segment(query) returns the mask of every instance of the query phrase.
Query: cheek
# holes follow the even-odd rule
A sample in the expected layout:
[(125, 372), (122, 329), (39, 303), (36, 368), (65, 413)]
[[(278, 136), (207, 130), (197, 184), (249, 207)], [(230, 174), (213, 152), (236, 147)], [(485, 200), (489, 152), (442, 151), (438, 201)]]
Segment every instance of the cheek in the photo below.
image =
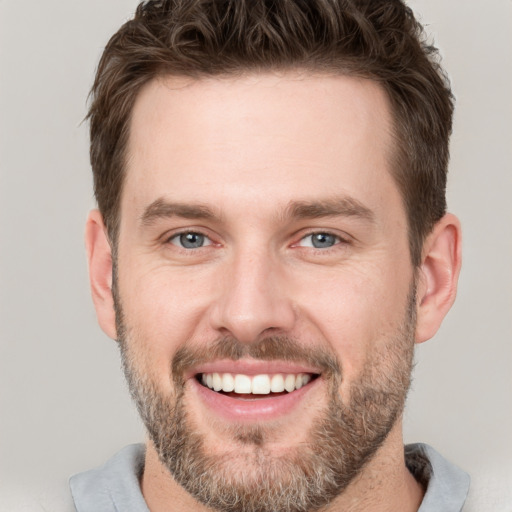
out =
[(381, 350), (383, 346), (395, 338), (404, 320), (410, 284), (407, 273), (399, 274), (381, 272), (338, 272), (322, 280), (317, 278), (315, 282), (317, 293), (308, 295), (307, 290), (315, 289), (310, 282), (305, 284), (301, 302), (302, 313), (309, 325), (314, 326), (316, 337), (321, 337), (338, 357), (343, 370), (344, 382), (351, 382), (360, 374), (369, 356), (372, 352)]
[(197, 331), (204, 318), (208, 303), (209, 294), (205, 281), (201, 276), (191, 277), (183, 273), (172, 272), (167, 268), (141, 270), (140, 266), (133, 268), (125, 267), (124, 278), (121, 272), (119, 278), (119, 291), (126, 327), (129, 332), (129, 340), (134, 350), (141, 354), (150, 367), (151, 373), (161, 379), (167, 379), (172, 358), (177, 350), (192, 339), (197, 338)]

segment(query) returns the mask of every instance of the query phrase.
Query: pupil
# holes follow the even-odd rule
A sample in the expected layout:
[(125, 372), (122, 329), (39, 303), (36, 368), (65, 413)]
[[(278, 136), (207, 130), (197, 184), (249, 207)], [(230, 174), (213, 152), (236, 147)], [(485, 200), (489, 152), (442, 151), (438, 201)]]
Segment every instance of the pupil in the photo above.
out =
[(204, 242), (204, 236), (196, 233), (188, 233), (180, 236), (180, 242), (184, 248), (198, 248), (202, 246)]
[(312, 243), (315, 248), (321, 248), (330, 247), (334, 245), (335, 243), (335, 236), (324, 233), (319, 233), (314, 235), (312, 239)]

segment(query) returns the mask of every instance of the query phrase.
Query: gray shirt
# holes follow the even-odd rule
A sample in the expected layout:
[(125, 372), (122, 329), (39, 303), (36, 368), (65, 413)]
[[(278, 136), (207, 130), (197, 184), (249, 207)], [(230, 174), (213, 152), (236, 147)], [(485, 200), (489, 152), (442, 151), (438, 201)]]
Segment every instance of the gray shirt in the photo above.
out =
[[(75, 475), (70, 480), (70, 485), (77, 512), (149, 512), (140, 489), (140, 480), (144, 468), (145, 446), (140, 444), (125, 447), (100, 468)], [(430, 446), (423, 444), (412, 444), (405, 447), (406, 464), (416, 479), (426, 487), (426, 493), (418, 512), (461, 512), (469, 489), (469, 476), (464, 472), (446, 460)]]

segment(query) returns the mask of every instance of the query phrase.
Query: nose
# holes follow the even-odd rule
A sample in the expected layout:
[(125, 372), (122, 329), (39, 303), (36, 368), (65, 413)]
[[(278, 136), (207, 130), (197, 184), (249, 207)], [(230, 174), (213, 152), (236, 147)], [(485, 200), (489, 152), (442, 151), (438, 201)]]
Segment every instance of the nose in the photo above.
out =
[(223, 335), (230, 335), (236, 338), (240, 343), (250, 343), (256, 341), (265, 335), (286, 333), (291, 331), (296, 320), (296, 312), (286, 284), (286, 270), (283, 265), (264, 251), (258, 253), (240, 254), (227, 264), (219, 277), (220, 285), (219, 294), (212, 308), (211, 319), (211, 326)]

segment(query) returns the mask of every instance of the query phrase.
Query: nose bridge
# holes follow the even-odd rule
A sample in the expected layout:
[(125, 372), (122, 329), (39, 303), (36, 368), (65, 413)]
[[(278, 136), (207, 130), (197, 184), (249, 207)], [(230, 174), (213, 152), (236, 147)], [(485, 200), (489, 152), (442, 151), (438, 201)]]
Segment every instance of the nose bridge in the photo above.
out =
[(260, 247), (256, 248), (247, 247), (243, 250), (234, 252), (230, 261), (226, 266), (221, 278), (220, 293), (214, 309), (213, 325), (217, 330), (226, 331), (241, 342), (248, 343), (255, 341), (266, 331), (289, 331), (293, 325), (295, 317), (291, 298), (287, 296), (283, 263), (267, 248)]

